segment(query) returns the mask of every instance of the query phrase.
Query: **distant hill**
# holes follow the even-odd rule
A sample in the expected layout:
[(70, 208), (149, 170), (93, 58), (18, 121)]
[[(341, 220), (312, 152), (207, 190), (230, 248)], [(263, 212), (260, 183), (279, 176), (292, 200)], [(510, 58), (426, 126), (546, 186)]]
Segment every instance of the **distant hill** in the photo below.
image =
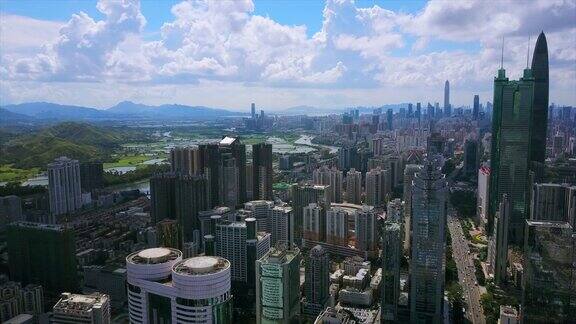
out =
[(107, 128), (105, 129), (82, 123), (66, 122), (55, 126), (44, 129), (34, 134), (20, 136), (9, 141), (0, 147), (0, 164), (13, 164), (17, 167), (25, 168), (36, 167), (44, 168), (47, 164), (57, 157), (62, 156), (83, 160), (107, 160), (113, 150), (119, 147), (123, 134)]
[[(246, 113), (233, 112), (225, 109), (213, 108), (201, 106), (191, 106), (172, 104), (152, 106), (125, 101), (107, 109), (100, 109), (78, 106), (64, 105), (42, 102), (27, 103), (12, 105), (7, 105), (1, 108), (4, 111), (22, 116), (32, 117), (37, 121), (87, 121), (110, 120), (127, 120), (150, 119), (160, 120), (183, 119), (205, 119), (228, 116), (242, 116)], [(7, 123), (11, 123), (11, 119), (7, 119)]]
[(20, 123), (24, 123), (32, 121), (35, 118), (33, 117), (22, 114), (13, 112), (3, 108), (0, 108), (0, 125), (8, 125)]

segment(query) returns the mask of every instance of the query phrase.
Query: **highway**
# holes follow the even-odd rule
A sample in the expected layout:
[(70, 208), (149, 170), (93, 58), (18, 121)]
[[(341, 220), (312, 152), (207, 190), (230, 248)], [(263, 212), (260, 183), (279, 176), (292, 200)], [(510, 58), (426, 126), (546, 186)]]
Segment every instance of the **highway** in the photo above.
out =
[(474, 324), (482, 324), (486, 322), (482, 307), (480, 301), (481, 294), (475, 274), (475, 269), (468, 245), (468, 241), (464, 236), (461, 226), (456, 216), (456, 212), (450, 209), (448, 216), (448, 226), (452, 240), (453, 257), (457, 265), (459, 281), (463, 290), (463, 295), (468, 305), (465, 316)]

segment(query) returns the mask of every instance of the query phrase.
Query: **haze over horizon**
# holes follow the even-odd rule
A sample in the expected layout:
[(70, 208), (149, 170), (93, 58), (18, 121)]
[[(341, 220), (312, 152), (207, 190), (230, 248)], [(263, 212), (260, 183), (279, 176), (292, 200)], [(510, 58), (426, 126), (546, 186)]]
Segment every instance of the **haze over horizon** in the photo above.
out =
[(550, 58), (550, 103), (576, 105), (576, 1), (496, 1), (487, 6), (481, 1), (454, 2), (450, 1), (367, 1), (331, 0), (324, 2), (295, 1), (281, 4), (273, 1), (174, 1), (152, 2), (102, 0), (80, 2), (0, 1), (0, 105), (39, 101), (99, 108), (107, 108), (126, 100), (149, 105), (178, 104), (248, 110), (250, 103), (271, 111), (304, 105), (325, 108), (340, 108), (350, 106), (377, 106), (410, 102), (442, 102), (444, 80), (450, 80), (452, 105), (471, 106), (473, 94), (479, 94), (481, 102), (492, 101), (493, 81), (499, 67), (502, 37), (505, 37), (504, 66), (510, 79), (517, 79), (526, 65), (528, 37), (532, 51), (538, 33), (543, 29), (547, 36)]

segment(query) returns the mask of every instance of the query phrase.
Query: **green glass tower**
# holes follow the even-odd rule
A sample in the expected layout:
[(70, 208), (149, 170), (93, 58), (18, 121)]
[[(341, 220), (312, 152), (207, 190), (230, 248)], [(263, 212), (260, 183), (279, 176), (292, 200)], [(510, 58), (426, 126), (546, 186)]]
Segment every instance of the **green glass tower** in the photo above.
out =
[(18, 222), (9, 225), (7, 229), (7, 238), (10, 274), (12, 280), (18, 281), (25, 285), (29, 283), (40, 284), (49, 292), (57, 293), (68, 292), (76, 292), (78, 288), (75, 253), (75, 240), (73, 230), (59, 225), (52, 225), (36, 223)]
[(498, 72), (498, 76), (494, 79), (494, 101), (492, 127), (491, 160), (490, 190), (489, 207), (488, 232), (492, 232), (494, 216), (497, 211), (502, 195), (506, 194), (510, 202), (510, 218), (508, 239), (510, 243), (519, 244), (523, 243), (523, 235), (524, 223), (528, 215), (528, 210), (530, 183), (530, 152), (531, 144), (534, 80), (531, 69), (525, 69), (523, 77), (519, 81), (514, 80), (510, 81), (505, 75), (505, 71), (502, 67)]
[(531, 156), (531, 160), (541, 165), (544, 163), (546, 155), (546, 144), (547, 128), (548, 112), (549, 90), (549, 68), (547, 42), (545, 35), (542, 31), (537, 40), (533, 55), (532, 63), (531, 67), (534, 79), (534, 91), (532, 121), (532, 128), (530, 152)]

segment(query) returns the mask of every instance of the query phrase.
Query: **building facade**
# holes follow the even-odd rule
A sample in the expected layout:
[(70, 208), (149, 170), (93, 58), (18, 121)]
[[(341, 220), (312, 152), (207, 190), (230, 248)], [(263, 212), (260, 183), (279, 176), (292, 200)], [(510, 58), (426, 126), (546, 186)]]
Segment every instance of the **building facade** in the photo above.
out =
[(81, 208), (82, 204), (80, 166), (79, 161), (70, 159), (66, 157), (61, 157), (56, 159), (52, 163), (48, 164), (47, 170), (48, 176), (48, 184), (51, 218), (51, 223), (56, 223), (56, 216), (71, 213)]

